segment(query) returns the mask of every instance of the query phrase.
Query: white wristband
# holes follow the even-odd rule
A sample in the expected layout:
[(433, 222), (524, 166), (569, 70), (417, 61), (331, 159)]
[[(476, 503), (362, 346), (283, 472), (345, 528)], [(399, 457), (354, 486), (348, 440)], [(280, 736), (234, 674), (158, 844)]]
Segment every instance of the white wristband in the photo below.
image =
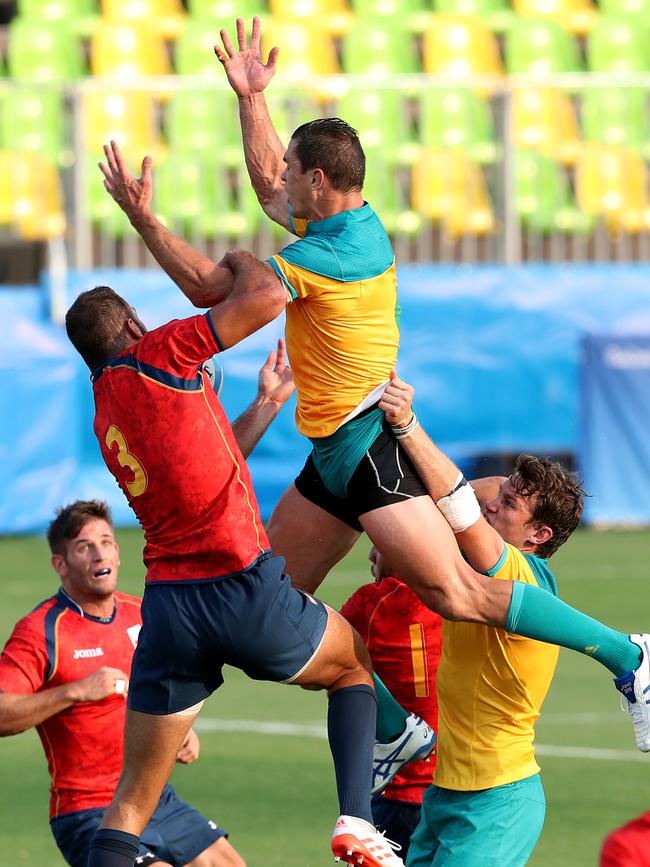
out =
[(453, 488), (449, 494), (435, 502), (437, 506), (455, 533), (463, 532), (477, 522), (481, 516), (481, 509), (473, 489), (461, 473), (459, 473)]

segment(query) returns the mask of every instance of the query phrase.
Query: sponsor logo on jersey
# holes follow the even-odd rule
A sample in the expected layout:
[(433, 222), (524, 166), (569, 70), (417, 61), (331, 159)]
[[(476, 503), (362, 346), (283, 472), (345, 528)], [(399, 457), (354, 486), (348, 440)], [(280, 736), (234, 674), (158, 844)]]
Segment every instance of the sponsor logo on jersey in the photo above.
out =
[(73, 659), (82, 659), (99, 657), (104, 655), (104, 651), (100, 646), (95, 648), (74, 649), (73, 654)]
[(130, 627), (128, 627), (126, 631), (134, 647), (136, 647), (141, 626), (139, 623)]

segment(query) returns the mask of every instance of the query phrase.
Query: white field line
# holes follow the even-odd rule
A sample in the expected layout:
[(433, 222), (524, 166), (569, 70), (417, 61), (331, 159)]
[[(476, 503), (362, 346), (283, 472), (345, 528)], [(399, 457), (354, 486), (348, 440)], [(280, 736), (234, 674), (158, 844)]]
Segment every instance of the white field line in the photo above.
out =
[[(327, 734), (325, 726), (319, 723), (307, 723), (303, 724), (280, 722), (271, 722), (248, 720), (229, 720), (199, 717), (193, 727), (202, 732), (219, 732), (238, 733), (245, 732), (265, 735), (295, 737), (305, 737), (326, 740)], [(633, 762), (644, 761), (650, 764), (650, 757), (634, 751), (573, 746), (558, 746), (542, 744), (536, 744), (536, 751), (539, 756), (606, 761), (618, 761)]]

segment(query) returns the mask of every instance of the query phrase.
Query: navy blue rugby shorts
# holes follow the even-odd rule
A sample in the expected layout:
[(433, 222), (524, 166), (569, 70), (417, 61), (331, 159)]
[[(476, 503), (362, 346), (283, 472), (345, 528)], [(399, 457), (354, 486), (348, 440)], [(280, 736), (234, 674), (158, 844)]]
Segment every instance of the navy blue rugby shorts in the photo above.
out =
[(132, 710), (153, 714), (171, 714), (189, 708), (205, 699), (223, 683), (222, 666), (226, 664), (239, 668), (253, 679), (291, 683), (308, 664), (319, 647), (326, 628), (327, 610), (321, 602), (293, 588), (289, 576), (283, 573), (284, 558), (271, 556), (259, 560), (248, 570), (227, 578), (193, 583), (155, 584), (146, 586), (142, 607), (143, 626), (140, 632), (129, 685), (128, 704)]
[[(204, 817), (192, 806), (177, 796), (172, 787), (167, 784), (150, 821), (141, 836), (137, 864), (147, 867), (158, 862), (164, 862), (180, 867), (189, 863), (221, 837), (227, 837), (227, 833), (212, 821)], [(51, 829), (57, 844), (66, 862), (73, 867), (86, 867), (90, 843), (106, 809), (96, 808), (64, 814), (51, 820)]]

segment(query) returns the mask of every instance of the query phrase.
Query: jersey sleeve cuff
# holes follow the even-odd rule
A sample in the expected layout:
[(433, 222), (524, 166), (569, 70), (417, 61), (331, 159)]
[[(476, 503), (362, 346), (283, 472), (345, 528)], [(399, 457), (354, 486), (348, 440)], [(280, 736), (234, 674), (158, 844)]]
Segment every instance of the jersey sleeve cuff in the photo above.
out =
[(267, 260), (282, 282), (288, 294), (291, 301), (298, 299), (298, 294), (283, 272), (276, 259), (276, 257), (272, 257)]
[(485, 571), (486, 572), (482, 573), (489, 577), (493, 577), (503, 566), (507, 558), (508, 554), (508, 549), (507, 545), (505, 545), (502, 553), (494, 567)]
[(219, 352), (223, 352), (224, 348), (222, 344), (214, 327), (209, 310), (205, 315), (211, 332), (213, 336), (216, 345)]

